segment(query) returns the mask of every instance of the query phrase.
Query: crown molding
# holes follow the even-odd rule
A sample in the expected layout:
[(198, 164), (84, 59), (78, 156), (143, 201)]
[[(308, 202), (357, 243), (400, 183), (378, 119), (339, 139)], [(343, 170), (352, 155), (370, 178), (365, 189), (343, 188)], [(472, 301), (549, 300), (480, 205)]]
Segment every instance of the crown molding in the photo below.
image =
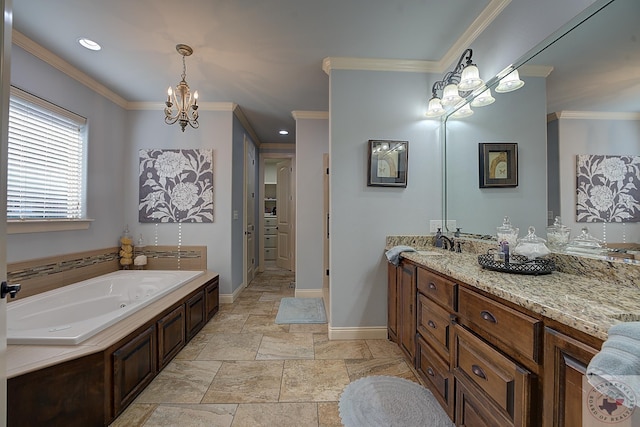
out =
[(262, 144), (257, 135), (248, 121), (245, 115), (240, 106), (234, 103), (233, 112), (236, 117), (240, 122), (253, 141), (257, 148), (260, 148)]
[(453, 45), (441, 59), (437, 63), (439, 68), (436, 72), (441, 73), (445, 72), (449, 65), (453, 64), (467, 47), (471, 45), (474, 40), (483, 32), (504, 9), (512, 0), (491, 0), (487, 6)]
[(438, 72), (438, 62), (419, 60), (405, 60), (387, 59), (367, 58), (345, 57), (328, 57), (323, 59), (322, 70), (329, 75), (331, 70), (355, 70), (378, 71), (411, 72), (427, 73), (430, 72)]
[(24, 35), (14, 29), (12, 32), (12, 43), (74, 79), (123, 108), (127, 108), (128, 101), (123, 98), (83, 72), (49, 51)]
[(301, 119), (320, 119), (324, 120), (329, 119), (329, 112), (325, 111), (308, 111), (296, 110), (291, 113), (293, 118), (296, 120)]
[(576, 111), (567, 110), (547, 114), (547, 122), (562, 119), (573, 120), (571, 119), (586, 120), (617, 120), (640, 121), (640, 113), (632, 112), (610, 112), (588, 111)]
[(549, 76), (553, 70), (553, 66), (541, 65), (527, 65), (525, 64), (518, 68), (518, 75), (526, 77), (541, 77), (545, 78)]

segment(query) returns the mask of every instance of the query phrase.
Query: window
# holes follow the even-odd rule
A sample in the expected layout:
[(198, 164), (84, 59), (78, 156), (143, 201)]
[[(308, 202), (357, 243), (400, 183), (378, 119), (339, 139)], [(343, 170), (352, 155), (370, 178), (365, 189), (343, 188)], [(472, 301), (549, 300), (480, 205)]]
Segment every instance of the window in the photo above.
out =
[(11, 86), (9, 114), (7, 198), (7, 220), (76, 220), (85, 218), (84, 193), (84, 164), (86, 119), (64, 109)]

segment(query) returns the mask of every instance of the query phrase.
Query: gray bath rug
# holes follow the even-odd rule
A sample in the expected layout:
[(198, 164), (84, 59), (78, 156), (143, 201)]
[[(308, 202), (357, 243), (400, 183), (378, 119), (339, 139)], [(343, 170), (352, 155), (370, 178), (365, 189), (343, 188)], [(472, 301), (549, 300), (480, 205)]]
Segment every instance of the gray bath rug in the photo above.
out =
[(339, 413), (345, 427), (453, 427), (453, 424), (443, 409), (429, 390), (416, 383), (402, 378), (386, 376), (370, 376), (362, 378), (350, 383), (344, 390), (339, 400)]
[(327, 323), (325, 310), (322, 298), (289, 298), (282, 298), (280, 304), (278, 312), (275, 321), (276, 324), (304, 324)]

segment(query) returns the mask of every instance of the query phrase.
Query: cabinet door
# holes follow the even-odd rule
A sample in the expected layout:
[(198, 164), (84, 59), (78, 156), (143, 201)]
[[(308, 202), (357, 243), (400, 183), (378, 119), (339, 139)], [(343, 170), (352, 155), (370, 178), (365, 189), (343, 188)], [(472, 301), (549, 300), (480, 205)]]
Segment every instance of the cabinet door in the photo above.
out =
[(400, 287), (401, 291), (400, 322), (399, 326), (400, 338), (400, 347), (411, 362), (415, 364), (415, 348), (416, 326), (416, 275), (416, 268), (414, 265), (402, 263), (401, 266)]
[(206, 317), (206, 321), (208, 321), (218, 312), (219, 308), (219, 281), (217, 277), (212, 283), (208, 284), (205, 288), (205, 295)]
[(596, 354), (598, 350), (575, 339), (549, 328), (545, 328), (544, 384), (544, 400), (543, 404), (544, 422), (545, 427), (582, 427), (583, 376), (586, 372), (586, 368), (592, 357)]
[(460, 379), (456, 376), (455, 380), (456, 396), (456, 411), (455, 418), (457, 426), (472, 427), (510, 427), (514, 424), (507, 418), (490, 402), (485, 399), (482, 392), (471, 383)]
[(185, 346), (185, 312), (184, 305), (181, 305), (175, 309), (157, 322), (158, 327), (159, 369), (161, 369)]
[(202, 290), (192, 297), (187, 301), (185, 306), (186, 310), (186, 327), (187, 341), (195, 336), (205, 324), (205, 302), (204, 293)]
[(117, 415), (123, 409), (151, 382), (155, 375), (157, 370), (156, 359), (156, 333), (155, 326), (151, 326), (125, 344), (113, 353), (113, 377), (114, 399), (114, 414)]
[(388, 338), (392, 341), (398, 343), (398, 324), (399, 302), (400, 302), (398, 290), (398, 269), (399, 268), (388, 262)]

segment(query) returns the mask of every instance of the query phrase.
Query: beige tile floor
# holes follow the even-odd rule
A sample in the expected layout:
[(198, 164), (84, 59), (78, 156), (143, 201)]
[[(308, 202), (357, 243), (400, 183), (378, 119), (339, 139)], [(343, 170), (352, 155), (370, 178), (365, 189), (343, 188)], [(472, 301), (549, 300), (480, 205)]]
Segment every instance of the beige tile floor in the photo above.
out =
[(418, 381), (396, 345), (386, 340), (366, 340), (328, 341), (327, 324), (298, 324), (284, 325), (274, 324), (281, 297), (293, 296), (294, 291), (290, 286), (294, 275), (287, 271), (270, 268), (258, 275), (233, 304), (222, 305), (220, 311), (154, 380), (122, 415), (115, 420), (112, 426), (200, 426), (231, 427), (252, 426), (306, 427), (342, 426), (338, 411), (339, 396), (349, 382), (368, 375), (391, 375)]

